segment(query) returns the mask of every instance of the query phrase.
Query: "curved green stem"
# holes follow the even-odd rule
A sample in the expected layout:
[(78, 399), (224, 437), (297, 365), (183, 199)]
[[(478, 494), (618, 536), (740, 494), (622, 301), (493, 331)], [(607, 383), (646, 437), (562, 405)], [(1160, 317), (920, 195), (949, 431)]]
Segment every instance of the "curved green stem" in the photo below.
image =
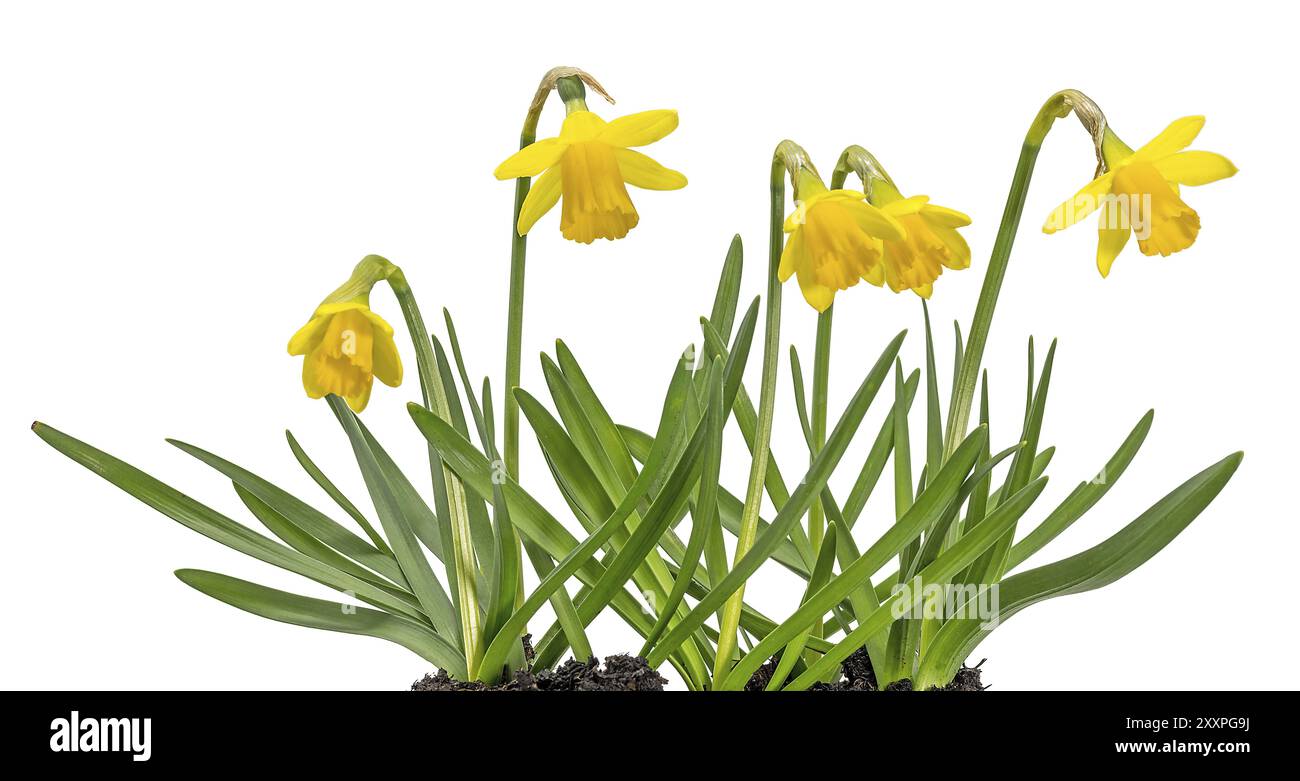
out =
[[(520, 386), (527, 238), (518, 231), (519, 218), (531, 186), (531, 177), (517, 178), (511, 223), (511, 259), (507, 314), (502, 456), (506, 473), (517, 482), (519, 477), (520, 409), (513, 390)], [(551, 91), (560, 89), (567, 105), (575, 94), (580, 103), (584, 94), (583, 83), (590, 85), (596, 92), (612, 102), (611, 98), (593, 77), (577, 68), (554, 68), (544, 76), (526, 114), (520, 137), (519, 149), (523, 149), (536, 141), (537, 128), (542, 110)], [(525, 598), (522, 578), (515, 597), (516, 606), (522, 606)], [(522, 548), (522, 539), (513, 530), (511, 534), (517, 551)]]
[(1093, 101), (1076, 90), (1064, 90), (1053, 95), (1038, 112), (1025, 138), (1005, 206), (1003, 215), (970, 329), (960, 373), (954, 382), (947, 423), (945, 456), (950, 455), (965, 436), (984, 351), (997, 301), (1006, 272), (1011, 251), (1023, 211), (1029, 185), (1041, 146), (1056, 119), (1063, 118), (1073, 111), (1093, 137), (1100, 172), (1104, 167), (1101, 149), (1106, 127), (1105, 117)]
[[(516, 481), (519, 476), (519, 406), (512, 390), (520, 385), (527, 236), (519, 234), (517, 226), (522, 208), (531, 186), (531, 177), (517, 178), (511, 224), (511, 256), (507, 324), (504, 401), (504, 438), (503, 455), (507, 474)], [(520, 150), (535, 142), (537, 126), (543, 104), (534, 101), (526, 117), (520, 139)]]
[[(519, 407), (513, 391), (520, 384), (527, 236), (518, 233), (518, 220), (531, 186), (531, 177), (517, 178), (511, 225), (511, 262), (508, 306), (504, 400), (504, 440), (502, 452), (507, 474), (517, 480), (519, 476)], [(537, 127), (548, 96), (553, 90), (558, 92), (568, 108), (585, 108), (585, 85), (613, 104), (613, 100), (595, 78), (580, 69), (559, 66), (547, 72), (542, 79), (526, 114), (520, 137), (519, 149), (523, 149), (536, 141)]]
[[(742, 510), (733, 563), (739, 563), (752, 547), (757, 534), (760, 508), (767, 469), (774, 412), (779, 350), (781, 303), (781, 284), (777, 273), (784, 244), (785, 178), (788, 171), (792, 182), (796, 179), (794, 175), (800, 167), (811, 167), (802, 148), (790, 141), (782, 141), (774, 152), (770, 172), (770, 204), (769, 259), (762, 372), (757, 419), (746, 497)], [(716, 686), (728, 674), (737, 644), (737, 634), (743, 607), (744, 587), (743, 583), (728, 599), (723, 609), (715, 661), (714, 681)]]

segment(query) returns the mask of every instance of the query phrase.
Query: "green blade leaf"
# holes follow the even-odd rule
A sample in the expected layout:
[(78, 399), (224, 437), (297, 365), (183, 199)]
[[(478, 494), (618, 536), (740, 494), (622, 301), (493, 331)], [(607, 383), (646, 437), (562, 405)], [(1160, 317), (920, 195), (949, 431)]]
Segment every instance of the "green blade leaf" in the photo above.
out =
[(728, 250), (723, 266), (709, 319), (724, 340), (730, 338), (737, 307), (743, 268), (743, 250), (741, 237), (738, 233), (733, 238)]
[(563, 341), (556, 340), (556, 358), (567, 385), (580, 405), (585, 416), (599, 440), (613, 470), (628, 486), (636, 480), (636, 469), (626, 445), (621, 438), (610, 414), (599, 398), (573, 353)]
[[(849, 528), (853, 527), (884, 470), (887, 460), (892, 452), (894, 439), (894, 416), (899, 412), (897, 398), (885, 418), (880, 430), (870, 449), (859, 475), (850, 491), (843, 508), (844, 518)], [(915, 369), (906, 380), (902, 413), (905, 417), (909, 412), (919, 386), (920, 371)]]
[[(833, 524), (827, 530), (819, 556), (800, 604), (807, 601), (811, 595), (821, 589), (830, 578), (835, 558), (837, 529), (842, 527)], [(781, 652), (780, 660), (766, 687), (767, 691), (779, 690), (786, 680), (800, 658), (810, 636), (810, 631), (806, 630), (796, 636)]]
[(700, 600), (690, 614), (665, 637), (647, 659), (653, 667), (660, 663), (714, 612), (767, 560), (811, 506), (814, 497), (820, 493), (843, 454), (880, 387), (906, 335), (905, 331), (897, 335), (886, 348), (855, 394), (847, 409), (795, 492), (781, 509), (768, 528), (759, 534), (749, 552), (739, 561), (722, 581), (714, 586), (706, 597)]
[(429, 621), (425, 615), (369, 582), (332, 568), (308, 556), (257, 533), (132, 466), (112, 456), (49, 426), (38, 423), (32, 427), (35, 433), (57, 450), (142, 502), (186, 527), (237, 551), (343, 592), (351, 592), (387, 610), (420, 621)]
[[(678, 514), (678, 509), (686, 504), (688, 494), (698, 477), (705, 433), (705, 427), (698, 424), (689, 444), (637, 529), (630, 536), (626, 544), (606, 566), (606, 570), (585, 598), (576, 601), (580, 619), (586, 626), (598, 615), (653, 550), (658, 540)], [(543, 665), (559, 660), (557, 650), (544, 647), (538, 649), (537, 662)]]
[(954, 499), (976, 460), (986, 438), (986, 430), (980, 426), (974, 430), (945, 463), (939, 472), (900, 519), (855, 561), (810, 598), (791, 616), (762, 640), (751, 653), (746, 655), (733, 670), (726, 688), (743, 688), (744, 683), (773, 653), (790, 640), (803, 628), (822, 616), (912, 542), (926, 529), (931, 527)]
[[(456, 496), (455, 504), (462, 504), (465, 511), (469, 535), (466, 541), (471, 550), (462, 554), (468, 567), (470, 559), (477, 558), (479, 563), (490, 560), (494, 541), (494, 536), (486, 508), (488, 499), (467, 493), (460, 486), (453, 486), (449, 480), (446, 485)], [(442, 386), (446, 389), (447, 412), (454, 427), (468, 440), (469, 434), (468, 427), (449, 361), (440, 342), (436, 337), (431, 337)], [(486, 577), (490, 579), (494, 574), (485, 570)], [(449, 496), (449, 514), (453, 499)], [(452, 523), (453, 531), (458, 528), (458, 524)]]
[[(384, 531), (412, 591), (434, 624), (435, 629), (446, 636), (455, 638), (457, 644), (466, 648), (468, 665), (473, 669), (478, 659), (470, 659), (468, 654), (477, 638), (466, 638), (461, 634), (466, 625), (458, 616), (460, 605), (454, 605), (438, 581), (428, 560), (422, 552), (413, 528), (411, 508), (399, 502), (395, 486), (401, 479), (395, 470), (385, 468), (375, 456), (368, 437), (357, 417), (340, 397), (330, 394), (326, 399), (351, 443), (356, 460)], [(476, 631), (479, 624), (476, 606), (472, 606), (475, 616), (470, 624)]]
[(371, 583), (391, 594), (394, 598), (401, 599), (416, 610), (420, 608), (418, 601), (404, 588), (397, 588), (390, 582), (364, 568), (315, 539), (238, 484), (232, 483), (237, 495), (249, 510), (269, 531), (286, 544), (304, 554), (326, 565)]
[[(499, 458), (489, 423), (473, 392), (473, 387), (463, 357), (453, 319), (448, 309), (444, 308), (443, 313), (453, 357), (457, 370), (476, 428), (483, 451), (495, 460)], [(484, 378), (484, 406), (490, 408), (490, 402), (487, 398), (487, 378)]]
[[(741, 350), (747, 356), (752, 342), (757, 319), (759, 299), (755, 298), (748, 309), (729, 351), (719, 333), (709, 321), (700, 320), (707, 350), (710, 357), (721, 357), (731, 362)], [(733, 398), (732, 412), (752, 458), (757, 424), (757, 412), (743, 384), (743, 374), (728, 369), (724, 385), (727, 398)], [(764, 489), (775, 507), (779, 509), (788, 501), (790, 495), (774, 455), (769, 448), (767, 468), (764, 477)], [(796, 525), (790, 530), (790, 539), (800, 556), (804, 573), (810, 572), (815, 560), (810, 543), (802, 526)]]
[(925, 584), (940, 584), (948, 582), (953, 576), (967, 566), (1005, 534), (1041, 493), (1047, 482), (1046, 478), (1040, 478), (1010, 498), (996, 510), (974, 531), (958, 540), (951, 548), (917, 574), (908, 588), (901, 589), (884, 603), (789, 686), (789, 690), (803, 690), (832, 673), (839, 664), (871, 637), (878, 634), (895, 621), (896, 608), (906, 602), (909, 609), (903, 615), (912, 614), (921, 606)]
[[(453, 472), (457, 474), (470, 489), (481, 495), (492, 495), (493, 471), (484, 457), (462, 436), (443, 420), (417, 404), (409, 404), (408, 411), (421, 433)], [(510, 510), (515, 528), (547, 555), (558, 560), (564, 559), (580, 543), (542, 505), (509, 476), (500, 485)], [(654, 623), (644, 614), (640, 605), (630, 594), (622, 593), (615, 597), (611, 605), (621, 618), (644, 637)], [(666, 398), (662, 420), (680, 420), (690, 376), (685, 372), (678, 372)], [(589, 586), (598, 581), (606, 570), (598, 561), (588, 559), (574, 574)], [(568, 596), (557, 591), (555, 597), (567, 600)]]
[(1079, 484), (1072, 493), (1035, 528), (1012, 547), (1008, 560), (1007, 571), (1013, 569), (1049, 543), (1089, 510), (1111, 489), (1125, 471), (1143, 444), (1153, 422), (1154, 410), (1147, 412), (1129, 434), (1112, 457), (1093, 479)]
[(813, 449), (813, 434), (807, 407), (807, 398), (802, 367), (796, 347), (792, 344), (790, 348), (790, 359), (792, 380), (797, 414), (805, 440), (809, 447)]
[(182, 582), (213, 598), (255, 615), (290, 624), (312, 628), (380, 638), (403, 646), (462, 681), (465, 676), (464, 661), (457, 648), (427, 627), (410, 620), (372, 609), (311, 598), (274, 589), (213, 572), (193, 569), (181, 569), (174, 572)]
[(943, 457), (943, 422), (941, 418), (937, 371), (928, 305), (923, 298), (922, 302), (926, 353), (927, 419), (927, 473), (931, 475), (936, 474)]
[(308, 455), (290, 431), (286, 430), (285, 434), (292, 453), (304, 470), (331, 499), (360, 526), (377, 549), (387, 555), (392, 556), (391, 549), (359, 510), (328, 478)]
[[(1018, 491), (1029, 482), (1040, 439), (1057, 342), (1053, 340), (1043, 366), (1037, 389), (1030, 404), (1021, 438), (1026, 446), (1013, 460), (1007, 480), (998, 496), (999, 502), (1011, 493)], [(997, 582), (1005, 574), (1010, 549), (1014, 540), (1014, 528), (972, 567), (973, 581), (989, 583)], [(1032, 368), (1032, 346), (1031, 342), (1030, 357)]]
[(692, 528), (683, 559), (672, 588), (663, 606), (658, 609), (659, 616), (639, 655), (645, 657), (668, 626), (685, 596), (711, 534), (720, 529), (717, 519), (717, 493), (722, 451), (722, 434), (726, 415), (723, 405), (722, 362), (716, 358), (711, 365), (707, 383), (709, 389), (705, 419), (703, 466), (698, 496), (692, 521)]
[[(1014, 575), (1000, 583), (998, 624), (1003, 623), (1026, 607), (1051, 598), (1093, 590), (1112, 583), (1135, 569), (1159, 552), (1189, 525), (1217, 496), (1238, 468), (1243, 455), (1238, 451), (1193, 476), (1107, 540), (1083, 552), (1057, 562)], [(953, 619), (941, 628), (922, 662), (916, 683), (919, 689), (946, 684), (955, 674), (959, 666), (993, 628), (978, 619)]]
[(249, 471), (198, 447), (177, 440), (167, 439), (168, 443), (206, 464), (244, 488), (281, 514), (307, 533), (343, 554), (400, 585), (407, 584), (394, 558), (382, 552), (308, 504)]

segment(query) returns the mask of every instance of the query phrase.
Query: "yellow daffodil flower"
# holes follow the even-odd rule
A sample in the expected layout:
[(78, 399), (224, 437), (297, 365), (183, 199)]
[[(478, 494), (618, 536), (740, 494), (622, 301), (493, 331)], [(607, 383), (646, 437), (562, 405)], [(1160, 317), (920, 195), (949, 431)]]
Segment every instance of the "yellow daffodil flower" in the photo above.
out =
[(363, 261), (350, 281), (323, 302), (315, 311), (310, 321), (294, 334), (288, 345), (289, 355), (305, 355), (302, 376), (304, 388), (310, 398), (319, 399), (330, 393), (342, 397), (355, 412), (361, 412), (367, 406), (375, 377), (391, 387), (400, 386), (403, 372), (391, 325), (368, 307), (369, 291), (375, 282), (362, 267), (368, 261)]
[(1042, 230), (1049, 234), (1070, 226), (1094, 211), (1101, 210), (1097, 263), (1101, 276), (1107, 276), (1115, 259), (1133, 234), (1137, 236), (1139, 249), (1144, 254), (1166, 256), (1190, 247), (1197, 238), (1200, 228), (1200, 216), (1180, 198), (1180, 185), (1197, 186), (1230, 177), (1238, 171), (1228, 159), (1215, 153), (1183, 150), (1192, 143), (1204, 125), (1204, 116), (1189, 116), (1175, 121), (1156, 137), (1135, 152), (1107, 129), (1101, 149), (1107, 170), (1052, 212)]
[(526, 235), (537, 220), (562, 200), (560, 229), (564, 238), (587, 244), (597, 238), (622, 239), (640, 220), (625, 185), (654, 190), (676, 190), (688, 184), (685, 176), (630, 148), (648, 145), (668, 135), (679, 125), (676, 110), (654, 110), (625, 116), (607, 123), (591, 111), (579, 110), (567, 114), (559, 136), (536, 141), (504, 161), (494, 172), (497, 180), (537, 176), (523, 204), (517, 226), (518, 235)]
[(884, 277), (881, 266), (882, 240), (903, 240), (906, 232), (898, 220), (867, 202), (864, 193), (847, 189), (828, 190), (819, 178), (807, 169), (800, 169), (795, 189), (799, 200), (784, 224), (784, 232), (790, 234), (783, 251), (778, 270), (778, 278), (783, 283), (795, 274), (806, 301), (819, 312), (824, 312), (833, 302), (836, 292), (856, 285), (861, 278), (878, 285)]
[[(970, 267), (971, 255), (969, 245), (956, 229), (970, 225), (971, 219), (961, 212), (929, 203), (929, 197), (921, 195), (904, 198), (891, 182), (875, 178), (872, 184), (871, 200), (886, 214), (896, 219), (904, 228), (906, 236), (901, 239), (883, 241), (883, 280), (895, 293), (910, 289), (927, 300), (932, 293), (934, 281), (942, 274), (943, 268), (959, 270)], [(868, 280), (880, 286), (880, 274)]]

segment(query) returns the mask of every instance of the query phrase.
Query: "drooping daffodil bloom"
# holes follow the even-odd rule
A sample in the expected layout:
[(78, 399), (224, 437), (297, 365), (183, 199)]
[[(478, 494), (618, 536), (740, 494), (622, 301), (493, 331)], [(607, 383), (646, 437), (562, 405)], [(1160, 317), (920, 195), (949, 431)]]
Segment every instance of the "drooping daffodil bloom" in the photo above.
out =
[(562, 200), (560, 229), (564, 238), (587, 244), (598, 238), (623, 239), (640, 219), (625, 185), (654, 190), (676, 190), (688, 184), (685, 176), (632, 149), (658, 141), (677, 129), (678, 115), (674, 110), (654, 110), (629, 115), (607, 122), (589, 110), (575, 110), (567, 114), (558, 137), (537, 140), (503, 162), (494, 172), (497, 180), (537, 176), (523, 204), (517, 224), (518, 233), (525, 236), (540, 217)]
[(1190, 247), (1200, 232), (1200, 216), (1181, 198), (1180, 185), (1197, 186), (1230, 177), (1238, 171), (1223, 155), (1202, 151), (1184, 151), (1198, 135), (1206, 120), (1201, 116), (1190, 116), (1176, 120), (1150, 142), (1134, 151), (1107, 128), (1103, 138), (1102, 153), (1106, 171), (1053, 211), (1042, 229), (1050, 234), (1074, 224), (1094, 211), (1100, 211), (1097, 265), (1102, 277), (1108, 276), (1114, 261), (1132, 235), (1137, 237), (1139, 250), (1145, 255), (1167, 256)]
[(878, 285), (884, 278), (881, 266), (882, 240), (904, 240), (906, 233), (899, 221), (866, 201), (865, 193), (846, 189), (828, 190), (818, 176), (807, 168), (801, 168), (795, 181), (796, 207), (784, 222), (784, 232), (789, 234), (778, 266), (778, 278), (783, 283), (795, 274), (806, 301), (820, 313), (831, 307), (837, 291), (844, 290), (865, 279)]
[[(886, 239), (883, 243), (883, 260), (881, 267), (884, 282), (896, 293), (909, 289), (926, 300), (931, 296), (934, 282), (942, 273), (943, 269), (961, 270), (970, 267), (971, 255), (969, 245), (956, 229), (970, 225), (971, 219), (963, 213), (930, 203), (928, 196), (918, 195), (905, 198), (890, 181), (875, 178), (871, 185), (871, 201), (886, 214), (896, 219), (904, 228), (906, 236), (897, 240)], [(874, 284), (881, 285), (880, 274), (868, 279)]]
[(383, 277), (383, 268), (375, 268), (374, 255), (359, 263), (351, 279), (318, 306), (307, 324), (297, 331), (289, 341), (288, 353), (304, 356), (302, 375), (303, 386), (310, 398), (317, 399), (332, 394), (342, 397), (353, 411), (360, 412), (367, 406), (375, 377), (392, 388), (401, 384), (403, 369), (396, 345), (392, 326), (369, 308), (369, 293), (376, 281)]

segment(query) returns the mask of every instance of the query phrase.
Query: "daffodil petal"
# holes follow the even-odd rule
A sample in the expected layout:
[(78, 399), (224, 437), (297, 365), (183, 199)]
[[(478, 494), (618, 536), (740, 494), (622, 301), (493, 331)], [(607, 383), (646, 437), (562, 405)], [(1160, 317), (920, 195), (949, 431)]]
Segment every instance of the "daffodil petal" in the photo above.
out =
[(965, 214), (955, 210), (940, 206), (927, 204), (921, 210), (921, 215), (935, 224), (949, 228), (965, 227), (971, 224), (971, 218)]
[(373, 347), (373, 375), (390, 387), (399, 387), (402, 381), (403, 370), (396, 344), (391, 335), (376, 335)]
[(903, 240), (906, 235), (906, 230), (895, 216), (864, 201), (855, 204), (849, 208), (859, 226), (867, 233), (875, 238), (894, 241)]
[(802, 264), (804, 249), (804, 239), (801, 231), (795, 231), (788, 239), (782, 253), (778, 270), (778, 280), (783, 283), (789, 279)]
[(521, 237), (527, 234), (536, 221), (556, 205), (562, 193), (562, 177), (560, 166), (549, 169), (534, 181), (521, 208), (517, 228), (518, 233)]
[[(931, 227), (935, 236), (942, 242), (947, 249), (949, 256), (942, 260), (943, 265), (954, 270), (961, 270), (970, 267), (971, 253), (969, 245), (965, 239), (956, 229), (931, 224)], [(923, 213), (922, 218), (928, 218), (927, 214)]]
[(808, 273), (798, 274), (798, 281), (802, 292), (807, 302), (820, 313), (825, 312), (833, 303), (836, 290), (814, 281), (812, 274)]
[(656, 190), (675, 190), (686, 186), (687, 180), (683, 174), (665, 167), (646, 155), (627, 148), (616, 148), (614, 154), (622, 177), (626, 183), (643, 189)]
[(363, 412), (367, 405), (370, 398), (373, 387), (373, 382), (365, 382), (357, 393), (346, 397), (345, 400), (354, 413), (359, 413)]
[(291, 338), (288, 345), (288, 354), (293, 355), (307, 355), (322, 339), (329, 322), (329, 316), (314, 316), (310, 321), (296, 332)]
[(1133, 159), (1138, 160), (1152, 161), (1183, 150), (1193, 142), (1205, 124), (1205, 116), (1189, 116), (1175, 120), (1154, 138), (1135, 152)]
[(788, 215), (783, 223), (783, 232), (788, 233), (792, 233), (798, 230), (800, 226), (806, 224), (809, 211), (809, 204), (802, 201), (796, 201), (794, 210)]
[(1162, 176), (1172, 183), (1193, 186), (1203, 185), (1233, 176), (1239, 170), (1225, 157), (1216, 153), (1201, 151), (1183, 151), (1163, 158), (1153, 163)]
[(912, 288), (913, 292), (924, 299), (928, 299), (931, 297), (933, 290), (933, 283), (929, 283)]
[(1097, 266), (1100, 273), (1103, 278), (1107, 277), (1114, 261), (1125, 246), (1129, 239), (1131, 232), (1129, 228), (1109, 228), (1104, 226), (1099, 228), (1099, 239), (1097, 253)]
[(901, 216), (920, 212), (928, 202), (928, 197), (923, 195), (917, 195), (892, 201), (881, 207), (887, 213), (894, 216)]
[(612, 120), (602, 128), (596, 139), (613, 146), (627, 148), (647, 145), (663, 138), (675, 130), (678, 125), (678, 113), (674, 110), (652, 110), (629, 115)]
[(865, 193), (856, 190), (846, 189), (828, 190), (824, 195), (827, 199), (857, 201), (861, 201), (866, 199)]
[(1071, 226), (1093, 212), (1100, 206), (1102, 197), (1111, 191), (1115, 171), (1111, 171), (1093, 180), (1081, 189), (1070, 199), (1064, 202), (1054, 209), (1043, 226), (1043, 232), (1050, 234)]
[(522, 149), (499, 165), (493, 174), (499, 180), (534, 176), (551, 167), (560, 159), (568, 145), (556, 137), (538, 141)]
[(303, 362), (302, 375), (303, 387), (310, 399), (319, 399), (324, 397), (328, 391), (320, 374), (322, 366), (321, 362), (316, 360), (316, 356), (308, 354)]
[(595, 140), (607, 126), (606, 122), (594, 112), (583, 110), (579, 110), (567, 114), (562, 124), (559, 140), (564, 143), (575, 143)]
[(379, 332), (388, 337), (392, 337), (394, 330), (390, 324), (382, 317), (372, 310), (367, 309), (363, 312), (366, 317), (375, 327)]

